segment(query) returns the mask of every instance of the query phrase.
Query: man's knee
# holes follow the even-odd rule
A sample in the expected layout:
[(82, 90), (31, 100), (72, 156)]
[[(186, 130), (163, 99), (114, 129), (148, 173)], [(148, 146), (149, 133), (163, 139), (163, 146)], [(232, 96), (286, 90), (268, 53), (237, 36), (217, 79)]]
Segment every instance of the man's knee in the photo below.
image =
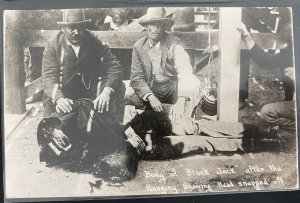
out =
[(134, 106), (139, 109), (145, 109), (146, 106), (145, 101), (144, 101), (139, 97), (138, 96), (135, 92), (134, 94), (133, 94), (130, 96), (129, 97), (125, 103), (127, 104), (125, 105), (130, 105)]

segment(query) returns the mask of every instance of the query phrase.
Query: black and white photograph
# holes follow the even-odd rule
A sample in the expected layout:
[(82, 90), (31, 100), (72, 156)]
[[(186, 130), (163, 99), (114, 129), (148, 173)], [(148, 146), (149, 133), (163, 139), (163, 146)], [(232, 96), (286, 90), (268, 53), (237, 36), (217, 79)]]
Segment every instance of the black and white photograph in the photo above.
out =
[(7, 200), (39, 200), (55, 198), (115, 198), (220, 193), (291, 190), (299, 190), (295, 66), (292, 7), (168, 7), (164, 7), (127, 7), (26, 10), (3, 10), (3, 40), (4, 66), (3, 70), (4, 120), (3, 151), (4, 193)]

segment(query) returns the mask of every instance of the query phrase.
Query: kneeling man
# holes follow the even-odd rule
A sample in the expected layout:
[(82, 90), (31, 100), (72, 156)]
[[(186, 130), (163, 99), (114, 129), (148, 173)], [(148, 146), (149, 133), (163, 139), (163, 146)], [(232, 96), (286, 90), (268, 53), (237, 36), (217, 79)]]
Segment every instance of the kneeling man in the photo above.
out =
[[(180, 120), (185, 116), (190, 117), (193, 109), (197, 104), (199, 93), (200, 82), (193, 73), (193, 69), (190, 63), (189, 56), (182, 46), (179, 38), (165, 31), (175, 23), (172, 20), (166, 17), (165, 10), (162, 8), (149, 8), (145, 17), (139, 21), (140, 24), (146, 27), (147, 35), (136, 42), (133, 48), (131, 72), (131, 85), (135, 92), (129, 99), (128, 104), (136, 106), (139, 109), (152, 109), (157, 112), (162, 112), (162, 103), (174, 104), (170, 110), (170, 118), (173, 120)], [(190, 101), (188, 107), (185, 105), (186, 101)]]

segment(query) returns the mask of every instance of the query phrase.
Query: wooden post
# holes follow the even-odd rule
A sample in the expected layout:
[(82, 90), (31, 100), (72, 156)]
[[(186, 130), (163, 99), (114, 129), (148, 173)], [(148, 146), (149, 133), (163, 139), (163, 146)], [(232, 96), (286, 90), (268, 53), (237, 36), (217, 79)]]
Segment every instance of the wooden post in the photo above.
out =
[(20, 27), (20, 11), (13, 11), (9, 10), (4, 12), (4, 27), (5, 25), (4, 34), (4, 97), (5, 113), (18, 114), (24, 113), (26, 109), (25, 104), (25, 90), (24, 83), (25, 79), (24, 74), (23, 49), (21, 37), (19, 33)]
[(219, 35), (220, 59), (219, 75), (218, 104), (218, 119), (221, 120), (231, 122), (237, 122), (238, 120), (239, 101), (240, 67), (240, 56), (241, 38), (240, 34), (237, 30), (237, 27), (241, 21), (241, 8), (231, 8), (220, 8), (220, 23), (219, 27), (220, 31)]

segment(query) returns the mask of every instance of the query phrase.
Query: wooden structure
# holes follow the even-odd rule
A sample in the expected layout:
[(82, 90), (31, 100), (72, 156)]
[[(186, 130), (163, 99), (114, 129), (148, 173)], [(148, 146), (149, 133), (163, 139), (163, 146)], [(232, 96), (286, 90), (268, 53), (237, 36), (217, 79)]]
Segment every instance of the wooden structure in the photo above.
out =
[[(5, 63), (4, 72), (5, 84), (4, 88), (5, 92), (5, 113), (15, 113), (19, 114), (25, 112), (25, 99), (41, 91), (42, 89), (40, 78), (25, 87), (24, 86), (24, 80), (21, 76), (24, 70), (22, 50), (23, 46), (42, 47), (46, 46), (46, 41), (58, 31), (54, 30), (42, 31), (44, 30), (34, 30), (18, 29), (18, 18), (17, 11), (10, 11), (14, 13), (15, 19), (10, 19), (5, 27), (4, 40), (5, 44), (4, 57)], [(95, 31), (96, 35), (108, 44), (109, 47), (113, 50), (131, 50), (135, 41), (146, 34), (143, 32), (126, 32), (128, 31), (115, 32)], [(208, 45), (208, 30), (204, 30), (200, 32), (174, 32), (174, 34), (181, 38), (184, 46), (188, 51), (191, 56), (199, 53), (199, 51), (206, 49)], [(265, 49), (270, 49), (279, 48), (283, 45), (278, 42), (278, 38), (276, 34), (271, 34), (266, 33), (262, 34), (254, 34), (252, 35), (258, 45)], [(226, 38), (220, 37), (221, 42), (219, 43), (219, 35), (228, 35), (226, 30), (219, 33), (219, 30), (211, 30), (211, 45), (220, 45), (222, 50), (226, 49), (226, 52), (231, 52), (232, 47), (227, 47)], [(223, 114), (227, 114), (228, 111), (224, 112), (220, 109), (228, 108), (228, 106), (222, 107), (223, 101), (221, 98), (218, 114), (221, 119)], [(220, 80), (225, 79), (230, 76), (230, 80), (234, 75), (226, 75), (221, 71)], [(236, 39), (231, 38), (230, 42), (237, 40), (238, 44), (240, 38), (236, 34)], [(234, 102), (238, 97), (229, 97)], [(237, 57), (236, 48), (235, 46), (235, 54), (231, 57)], [(244, 44), (239, 48), (244, 49)], [(221, 57), (226, 58), (226, 55), (221, 55)], [(229, 67), (221, 67), (221, 69), (225, 69)], [(236, 109), (236, 105), (234, 105), (234, 112)], [(231, 13), (231, 20), (234, 18)], [(234, 77), (239, 77), (236, 73)], [(238, 69), (239, 65), (234, 68)], [(234, 86), (238, 87), (235, 82)], [(277, 47), (273, 47), (275, 43)], [(230, 54), (225, 52), (222, 54)], [(221, 89), (221, 92), (226, 90)], [(225, 23), (223, 27), (227, 26)], [(226, 103), (231, 101), (227, 100)]]
[(220, 29), (219, 42), (221, 63), (219, 69), (218, 96), (218, 119), (220, 120), (238, 122), (239, 99), (239, 95), (240, 67), (240, 51), (241, 39), (240, 34), (237, 30), (238, 25), (241, 21), (241, 8), (221, 8), (220, 13)]

